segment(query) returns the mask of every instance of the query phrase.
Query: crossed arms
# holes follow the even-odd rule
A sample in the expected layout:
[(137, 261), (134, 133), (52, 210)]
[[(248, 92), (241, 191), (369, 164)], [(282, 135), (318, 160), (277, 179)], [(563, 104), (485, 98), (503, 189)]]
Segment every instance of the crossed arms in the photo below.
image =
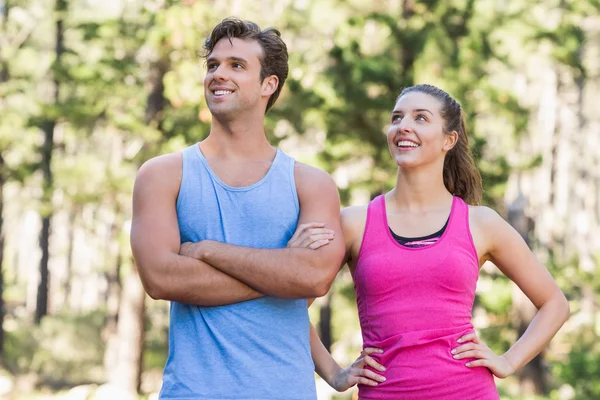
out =
[(131, 234), (131, 245), (142, 282), (147, 293), (153, 298), (205, 306), (225, 305), (257, 298), (267, 295), (283, 298), (309, 298), (322, 296), (327, 292), (341, 265), (345, 251), (340, 222), (340, 204), (337, 189), (333, 181), (325, 172), (296, 162), (295, 178), (300, 207), (299, 224), (315, 221), (322, 221), (326, 228), (335, 232), (328, 245), (315, 250), (306, 248), (260, 249), (237, 246), (211, 241), (181, 244), (176, 212), (176, 203), (182, 175), (182, 153), (174, 153), (155, 158), (145, 163), (140, 169), (136, 178), (133, 195), (133, 216)]

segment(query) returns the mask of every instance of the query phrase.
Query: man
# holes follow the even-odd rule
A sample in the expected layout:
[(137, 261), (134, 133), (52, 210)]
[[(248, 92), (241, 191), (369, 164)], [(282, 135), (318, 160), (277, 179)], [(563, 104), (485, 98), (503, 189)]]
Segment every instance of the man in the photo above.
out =
[[(246, 400), (316, 399), (315, 387), (309, 340), (309, 323), (306, 298), (322, 296), (327, 292), (341, 264), (344, 248), (339, 219), (339, 197), (333, 180), (323, 171), (298, 163), (268, 143), (264, 130), (264, 115), (277, 99), (288, 73), (286, 46), (275, 29), (261, 30), (255, 23), (227, 18), (216, 26), (204, 45), (206, 61), (205, 96), (212, 118), (210, 134), (205, 140), (180, 152), (157, 157), (143, 164), (136, 178), (133, 197), (132, 249), (145, 289), (152, 298), (171, 301), (169, 351), (160, 399), (217, 399)], [(301, 236), (291, 239), (296, 227), (311, 221), (323, 221), (314, 235), (330, 244), (314, 250), (300, 247)]]

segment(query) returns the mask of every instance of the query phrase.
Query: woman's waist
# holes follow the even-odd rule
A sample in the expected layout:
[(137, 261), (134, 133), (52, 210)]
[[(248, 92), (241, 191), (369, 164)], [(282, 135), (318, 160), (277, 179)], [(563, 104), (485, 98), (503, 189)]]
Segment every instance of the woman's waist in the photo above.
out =
[(400, 313), (391, 311), (387, 313), (359, 312), (359, 318), (364, 340), (384, 340), (402, 335), (408, 335), (408, 337), (434, 337), (438, 335), (444, 336), (458, 330), (465, 329), (474, 327), (471, 325), (472, 316), (470, 312), (456, 312), (452, 313), (434, 312), (404, 312)]
[(474, 330), (473, 325), (469, 322), (450, 326), (442, 326), (424, 329), (401, 330), (403, 329), (391, 330), (387, 327), (381, 327), (381, 329), (363, 329), (363, 337), (364, 347), (376, 347), (384, 350), (389, 349), (413, 347), (425, 345), (433, 342), (455, 340), (464, 335)]

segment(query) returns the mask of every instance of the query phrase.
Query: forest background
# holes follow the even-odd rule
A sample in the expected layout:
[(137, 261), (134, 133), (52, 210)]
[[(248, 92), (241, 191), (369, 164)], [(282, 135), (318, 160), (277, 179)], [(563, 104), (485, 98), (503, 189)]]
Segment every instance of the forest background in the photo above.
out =
[[(403, 87), (419, 83), (438, 84), (461, 102), (467, 114), (473, 149), (485, 182), (484, 203), (498, 211), (521, 233), (542, 263), (552, 272), (570, 302), (572, 316), (547, 349), (517, 375), (497, 382), (503, 399), (600, 399), (600, 137), (600, 0), (317, 0), (143, 0), (0, 0), (0, 399), (62, 398), (67, 399), (156, 398), (167, 353), (168, 302), (153, 301), (143, 293), (129, 247), (132, 184), (140, 164), (155, 155), (179, 150), (207, 137), (211, 118), (203, 98), (204, 65), (198, 54), (204, 39), (218, 21), (231, 15), (280, 29), (290, 51), (290, 75), (280, 98), (267, 117), (266, 130), (271, 141), (296, 159), (331, 172), (339, 188), (343, 206), (362, 204), (393, 186), (396, 169), (388, 153), (384, 134), (395, 99)], [(473, 315), (478, 332), (496, 352), (504, 352), (520, 335), (536, 311), (528, 299), (490, 263), (482, 268)], [(360, 353), (361, 341), (351, 278), (346, 268), (340, 272), (330, 293), (310, 307), (311, 318), (339, 363), (346, 366)], [(338, 395), (317, 379), (319, 399), (349, 399), (356, 395), (355, 389)]]

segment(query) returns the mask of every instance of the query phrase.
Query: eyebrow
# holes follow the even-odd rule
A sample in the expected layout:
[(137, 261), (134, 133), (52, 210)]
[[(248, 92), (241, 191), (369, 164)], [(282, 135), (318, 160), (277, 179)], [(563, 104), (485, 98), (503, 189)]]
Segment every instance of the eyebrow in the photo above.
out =
[[(243, 58), (234, 56), (231, 56), (226, 59), (227, 61), (231, 61), (240, 62), (247, 64), (247, 60)], [(211, 62), (216, 62), (220, 61), (218, 59), (214, 57), (211, 57), (206, 60), (206, 62), (207, 64)]]
[(432, 115), (433, 115), (433, 113), (427, 109), (416, 109), (412, 111), (415, 112), (427, 112)]
[[(429, 110), (427, 109), (415, 109), (411, 111), (414, 112), (426, 112), (432, 115), (434, 114)], [(391, 114), (399, 114), (404, 112), (401, 110), (395, 110), (391, 112), (393, 113)]]

